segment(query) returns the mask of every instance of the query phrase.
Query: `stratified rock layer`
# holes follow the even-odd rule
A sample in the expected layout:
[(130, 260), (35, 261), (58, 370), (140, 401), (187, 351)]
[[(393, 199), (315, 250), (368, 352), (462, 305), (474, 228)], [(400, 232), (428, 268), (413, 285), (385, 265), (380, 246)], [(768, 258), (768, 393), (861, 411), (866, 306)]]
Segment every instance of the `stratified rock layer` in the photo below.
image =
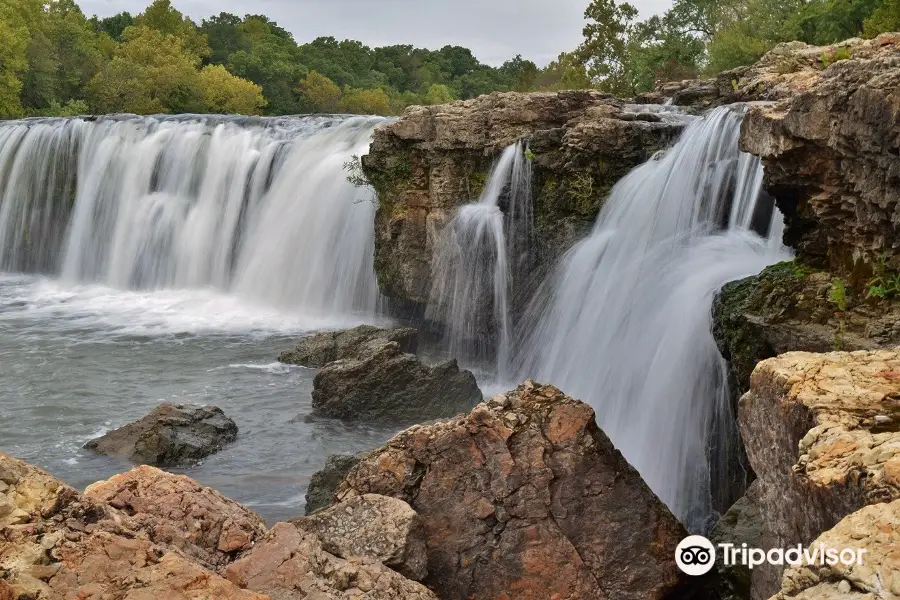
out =
[(359, 358), (337, 361), (328, 365), (315, 376), (311, 404), (318, 415), (347, 420), (360, 420), (406, 424), (453, 416), (470, 409), (483, 398), (473, 374), (465, 370), (460, 370), (455, 359), (430, 367), (412, 355), (403, 353), (397, 343), (375, 338), (361, 347), (357, 353)]
[[(808, 544), (848, 515), (869, 504), (894, 501), (900, 495), (900, 351), (879, 350), (842, 353), (816, 354), (795, 351), (760, 363), (751, 377), (751, 389), (739, 402), (739, 418), (741, 431), (751, 465), (759, 477), (760, 511), (765, 526), (763, 547), (784, 547)], [(753, 571), (753, 599), (764, 599), (779, 591), (780, 569), (761, 567)]]
[(491, 164), (505, 146), (527, 138), (533, 157), (536, 238), (541, 246), (531, 263), (539, 272), (590, 228), (609, 189), (618, 179), (676, 139), (682, 125), (662, 121), (659, 116), (626, 109), (624, 103), (595, 91), (570, 91), (555, 93), (496, 93), (446, 105), (409, 108), (399, 120), (376, 129), (369, 154), (363, 158), (364, 171), (378, 193), (379, 209), (376, 218), (375, 266), (382, 292), (393, 299), (414, 304), (426, 303), (431, 285), (431, 260), (441, 231), (452, 218), (457, 207), (476, 200), (482, 190)]
[(363, 460), (347, 477), (336, 495), (344, 500), (369, 492), (399, 498), (409, 503), (421, 518), (427, 541), (429, 586), (444, 600), (476, 598), (483, 600), (515, 598), (521, 600), (556, 598), (650, 600), (681, 589), (686, 582), (672, 559), (675, 546), (686, 535), (683, 528), (596, 426), (593, 409), (551, 387), (528, 382), (513, 392), (498, 395), (466, 415), (432, 425), (411, 427)]
[(280, 362), (308, 367), (321, 368), (332, 362), (357, 357), (361, 347), (368, 342), (377, 339), (396, 342), (403, 352), (413, 354), (417, 352), (418, 330), (411, 328), (383, 328), (367, 325), (363, 325), (352, 329), (314, 334), (303, 338), (295, 348), (284, 352), (277, 358)]
[(166, 403), (157, 407), (148, 415), (139, 420), (112, 431), (86, 444), (85, 448), (104, 454), (125, 458), (137, 463), (163, 467), (183, 465), (194, 462), (217, 452), (225, 445), (235, 440), (238, 432), (237, 425), (216, 406), (199, 406), (177, 405)]

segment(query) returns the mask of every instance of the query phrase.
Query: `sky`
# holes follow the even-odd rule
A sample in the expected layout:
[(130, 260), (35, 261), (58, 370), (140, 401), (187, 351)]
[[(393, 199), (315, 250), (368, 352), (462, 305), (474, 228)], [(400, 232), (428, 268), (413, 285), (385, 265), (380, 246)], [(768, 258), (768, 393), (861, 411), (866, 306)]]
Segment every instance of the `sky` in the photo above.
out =
[[(519, 53), (541, 66), (557, 57), (560, 52), (573, 50), (580, 42), (584, 10), (590, 0), (173, 0), (173, 5), (199, 23), (201, 19), (224, 11), (242, 16), (247, 13), (267, 15), (293, 34), (299, 44), (323, 36), (359, 40), (370, 46), (405, 44), (434, 49), (448, 44), (468, 47), (485, 64), (498, 65)], [(80, 0), (79, 4), (86, 15), (96, 14), (103, 17), (125, 11), (137, 14), (152, 0)], [(665, 11), (673, 0), (630, 0), (641, 12), (641, 18)]]

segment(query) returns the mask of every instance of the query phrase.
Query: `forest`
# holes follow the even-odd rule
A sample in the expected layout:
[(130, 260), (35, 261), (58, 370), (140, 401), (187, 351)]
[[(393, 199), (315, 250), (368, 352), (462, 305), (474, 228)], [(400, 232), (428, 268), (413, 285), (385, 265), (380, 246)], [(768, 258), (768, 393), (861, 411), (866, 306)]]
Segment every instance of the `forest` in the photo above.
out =
[(900, 0), (676, 0), (669, 11), (640, 21), (635, 6), (613, 0), (593, 0), (585, 10), (584, 42), (542, 67), (518, 54), (498, 67), (482, 64), (469, 49), (452, 45), (435, 50), (398, 45), (371, 48), (358, 41), (322, 37), (300, 45), (284, 27), (262, 15), (221, 14), (196, 22), (165, 0), (155, 0), (141, 14), (122, 13), (104, 18), (86, 16), (74, 0), (0, 0), (0, 118), (111, 113), (204, 113), (280, 115), (310, 113), (400, 114), (409, 105), (445, 103), (496, 91), (526, 91), (595, 88), (625, 97), (651, 89), (660, 82), (693, 78), (752, 63), (778, 43), (795, 40), (821, 45), (900, 29)]

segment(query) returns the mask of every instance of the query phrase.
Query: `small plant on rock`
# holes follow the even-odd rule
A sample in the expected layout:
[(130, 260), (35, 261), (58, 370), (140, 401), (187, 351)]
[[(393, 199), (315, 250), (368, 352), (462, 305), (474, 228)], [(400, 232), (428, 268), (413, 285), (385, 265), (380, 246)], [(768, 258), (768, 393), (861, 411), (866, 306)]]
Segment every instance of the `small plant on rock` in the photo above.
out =
[(832, 285), (829, 295), (829, 300), (837, 309), (835, 316), (838, 320), (838, 328), (835, 333), (834, 350), (841, 350), (843, 346), (846, 329), (846, 321), (847, 301), (846, 286), (844, 282), (841, 278), (833, 278)]
[(883, 254), (878, 259), (873, 270), (874, 278), (867, 283), (868, 287), (867, 298), (876, 298), (888, 300), (900, 295), (900, 273), (888, 273), (887, 268), (887, 256)]

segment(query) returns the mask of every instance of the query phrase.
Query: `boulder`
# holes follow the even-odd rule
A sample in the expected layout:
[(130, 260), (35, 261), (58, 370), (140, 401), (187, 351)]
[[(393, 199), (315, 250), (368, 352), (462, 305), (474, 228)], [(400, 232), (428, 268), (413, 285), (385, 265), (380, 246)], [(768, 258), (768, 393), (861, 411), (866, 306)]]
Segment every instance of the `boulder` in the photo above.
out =
[(363, 494), (293, 522), (302, 531), (314, 534), (318, 537), (326, 551), (341, 558), (365, 557), (377, 560), (412, 580), (421, 581), (427, 573), (427, 559), (424, 534), (421, 523), (415, 511), (404, 501), (394, 498), (372, 494)]
[(697, 581), (687, 581), (673, 561), (674, 548), (686, 534), (681, 525), (598, 428), (591, 408), (554, 388), (530, 382), (477, 406), (471, 413), (431, 425), (413, 426), (365, 458), (347, 477), (335, 495), (342, 501), (365, 494), (380, 494), (404, 500), (419, 514), (426, 536), (428, 563), (427, 583), (443, 600), (490, 599), (605, 598), (650, 600), (688, 591)]
[[(714, 545), (725, 544), (733, 544), (739, 548), (743, 544), (753, 548), (762, 547), (764, 527), (759, 505), (759, 481), (754, 481), (748, 488), (745, 494), (722, 516), (714, 527), (709, 537)], [(720, 583), (721, 597), (725, 600), (736, 600), (750, 598), (752, 571), (745, 565), (725, 565), (720, 561), (717, 565), (718, 572), (721, 577)]]
[(839, 549), (850, 548), (864, 550), (861, 564), (817, 565), (813, 567), (802, 565), (790, 567), (786, 572), (781, 584), (781, 590), (771, 600), (886, 600), (900, 597), (900, 500), (889, 503), (882, 503), (865, 507), (841, 520), (837, 525), (817, 538), (811, 546)]
[(168, 467), (192, 463), (217, 452), (226, 444), (235, 441), (238, 431), (237, 425), (216, 406), (190, 406), (165, 403), (155, 408), (150, 414), (135, 422), (123, 426), (87, 443), (84, 447), (99, 453), (125, 458), (133, 462), (155, 466)]
[[(759, 479), (759, 509), (764, 523), (763, 548), (808, 545), (846, 516), (869, 504), (888, 502), (900, 498), (900, 349), (819, 354), (794, 352), (760, 362), (751, 376), (751, 390), (739, 401), (739, 424), (749, 460)], [(753, 571), (752, 593), (753, 599), (765, 599), (779, 591), (782, 568), (763, 566)]]
[(243, 590), (214, 573), (193, 562), (180, 553), (154, 541), (126, 513), (81, 494), (40, 470), (0, 453), (0, 479), (6, 487), (0, 500), (0, 596), (4, 600), (68, 600), (72, 598), (106, 598), (194, 600), (205, 597), (226, 600), (266, 600), (265, 596)]
[(143, 466), (89, 486), (85, 492), (85, 497), (107, 504), (128, 514), (135, 525), (147, 533), (152, 541), (180, 550), (183, 554), (213, 570), (222, 570), (237, 554), (249, 549), (266, 531), (265, 523), (257, 514), (211, 489), (200, 485), (186, 476), (167, 473), (153, 467)]
[(407, 579), (373, 559), (353, 558), (346, 560), (336, 557), (324, 550), (317, 536), (307, 533), (288, 523), (280, 523), (275, 525), (261, 541), (244, 556), (230, 565), (226, 571), (227, 578), (236, 585), (265, 593), (272, 600), (293, 600), (300, 598), (312, 600), (437, 600), (437, 596), (421, 584)]
[(316, 375), (312, 395), (313, 410), (319, 415), (346, 420), (361, 420), (392, 423), (411, 423), (449, 417), (471, 409), (482, 397), (474, 376), (468, 371), (460, 370), (454, 359), (431, 367), (424, 364), (412, 354), (404, 354), (396, 342), (376, 339), (363, 345), (358, 352), (359, 358), (343, 360), (329, 364)]
[(305, 497), (306, 503), (305, 514), (309, 515), (323, 508), (327, 508), (333, 504), (333, 494), (348, 473), (365, 457), (367, 453), (361, 453), (354, 455), (333, 455), (327, 458), (324, 467), (312, 475)]
[(396, 342), (404, 353), (416, 354), (419, 332), (412, 328), (381, 328), (368, 325), (363, 325), (352, 329), (319, 333), (304, 337), (294, 349), (283, 352), (278, 358), (279, 362), (315, 368), (321, 368), (332, 362), (357, 357), (360, 347), (371, 340), (380, 339)]

